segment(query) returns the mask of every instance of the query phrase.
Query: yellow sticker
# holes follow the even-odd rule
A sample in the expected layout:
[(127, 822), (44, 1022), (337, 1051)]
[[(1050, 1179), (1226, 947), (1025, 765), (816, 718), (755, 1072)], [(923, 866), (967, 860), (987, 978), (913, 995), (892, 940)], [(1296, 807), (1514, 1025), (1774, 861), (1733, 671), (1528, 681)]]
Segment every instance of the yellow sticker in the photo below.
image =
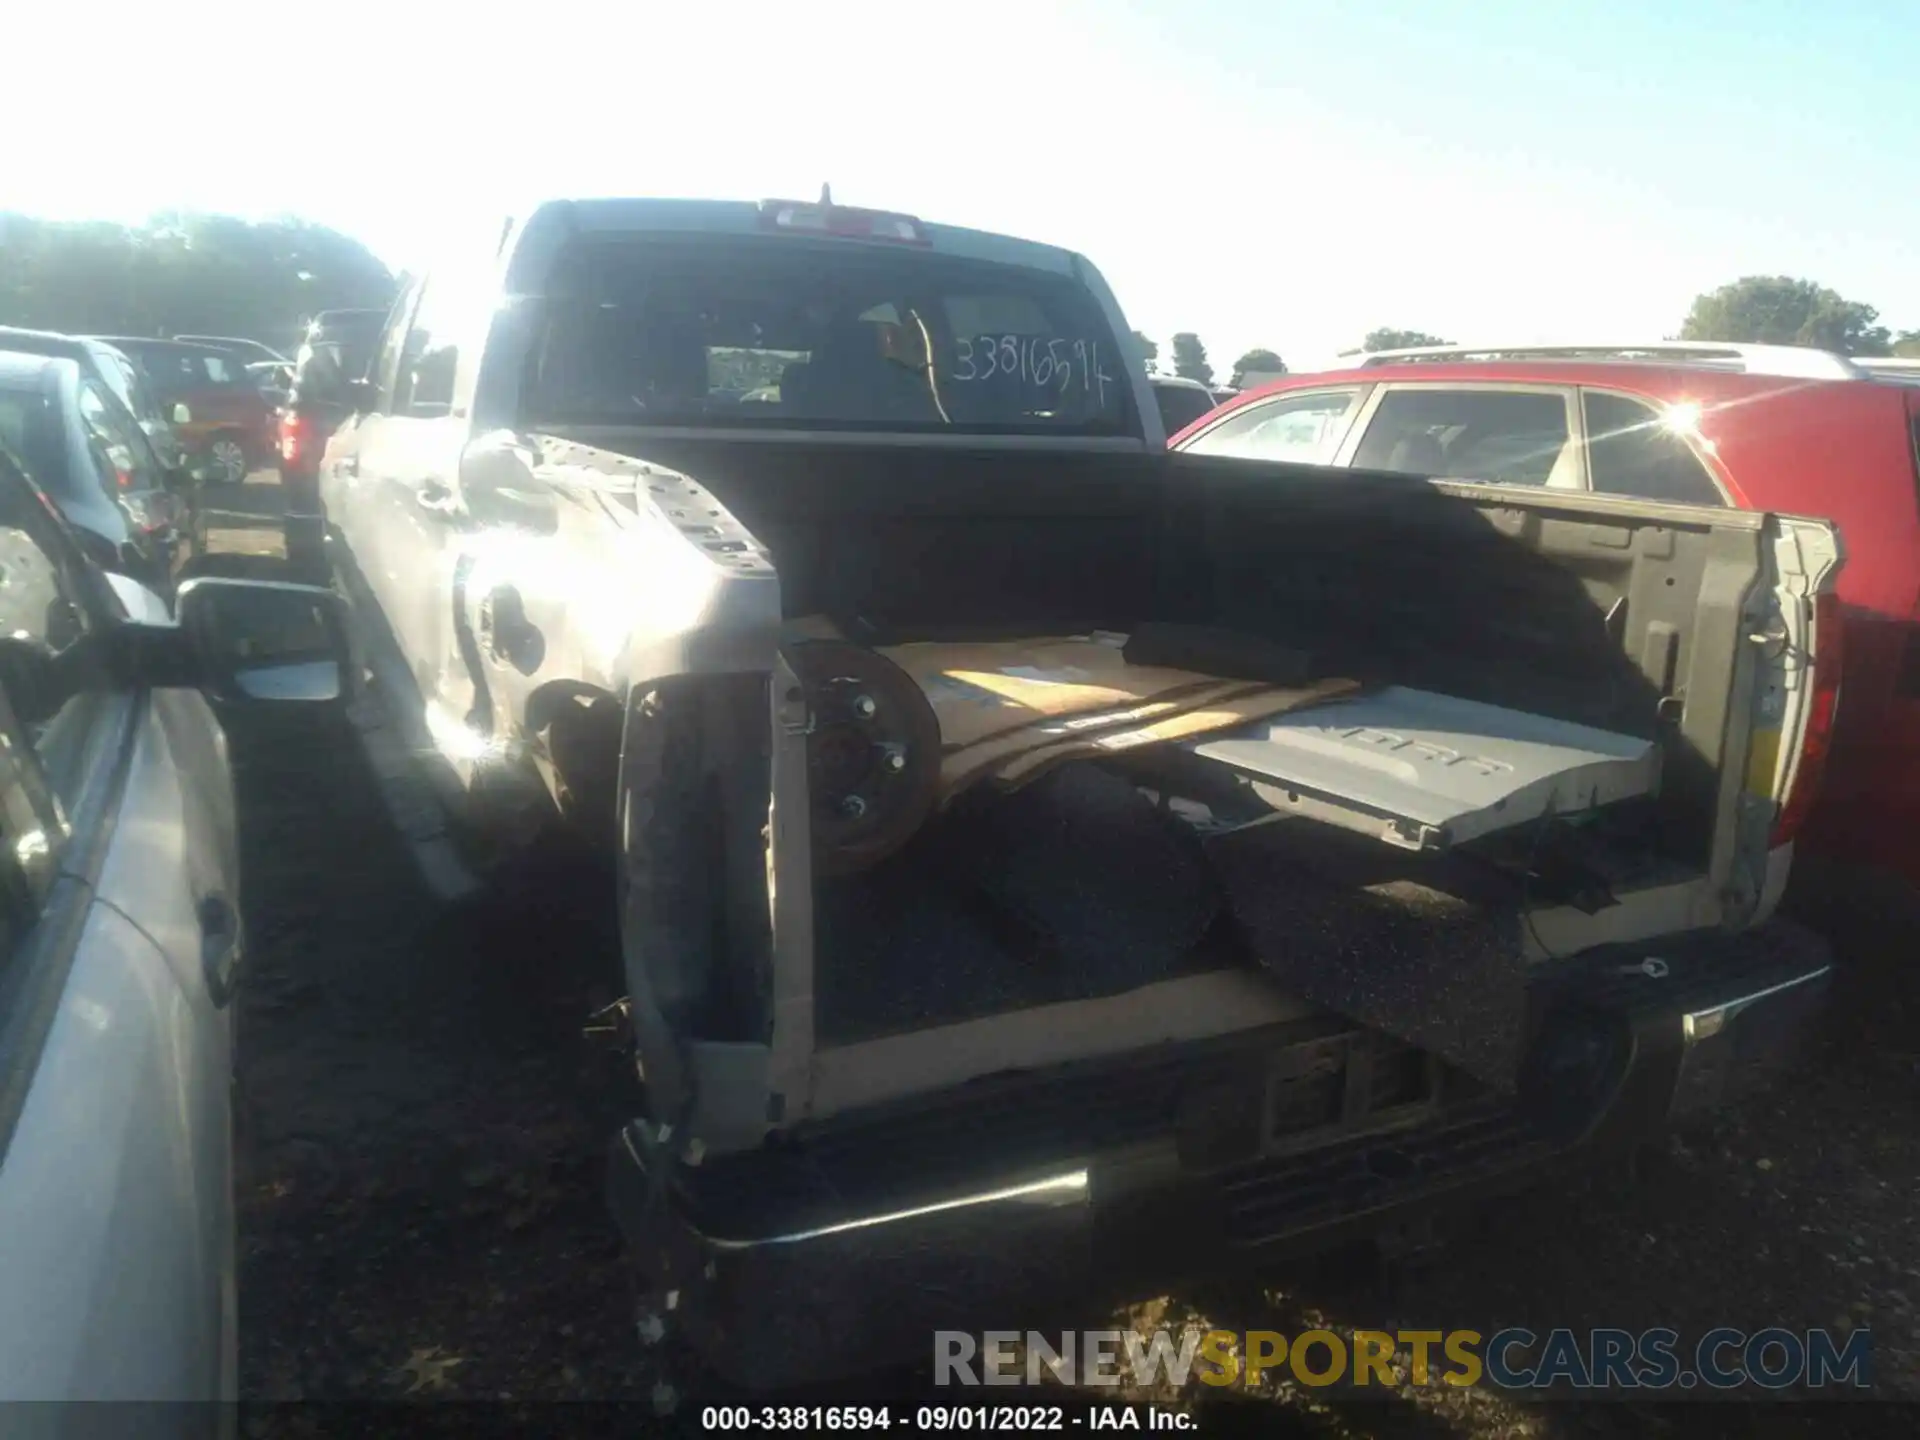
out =
[(1781, 732), (1777, 727), (1754, 730), (1751, 735), (1746, 782), (1748, 792), (1762, 796), (1771, 796), (1775, 793), (1781, 740)]

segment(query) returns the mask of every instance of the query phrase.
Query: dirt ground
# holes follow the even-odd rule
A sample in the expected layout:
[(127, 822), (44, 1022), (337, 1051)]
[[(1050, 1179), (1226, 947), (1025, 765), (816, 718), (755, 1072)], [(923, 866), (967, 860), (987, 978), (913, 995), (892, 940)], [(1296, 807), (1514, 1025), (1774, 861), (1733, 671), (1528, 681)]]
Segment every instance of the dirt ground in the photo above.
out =
[[(660, 1372), (636, 1338), (634, 1305), (602, 1194), (604, 1144), (629, 1097), (623, 1061), (586, 1030), (589, 1015), (617, 993), (607, 894), (593, 876), (559, 875), (545, 897), (438, 910), (423, 894), (344, 719), (281, 714), (236, 723), (230, 733), (240, 799), (250, 968), (240, 1016), (238, 1108), (242, 1379), (247, 1434), (349, 1429), (348, 1411), (275, 1406), (283, 1401), (621, 1400), (648, 1417)], [(1436, 1265), (1388, 1291), (1357, 1266), (1333, 1264), (1142, 1300), (1141, 1319), (1196, 1316), (1229, 1328), (1370, 1327), (1574, 1328), (1871, 1327), (1879, 1395), (1920, 1400), (1920, 986), (1910, 980), (1920, 908), (1892, 889), (1847, 879), (1802, 902), (1837, 941), (1844, 967), (1824, 1047), (1800, 1080), (1649, 1156), (1633, 1172), (1569, 1180), (1500, 1204), (1448, 1243)], [(1803, 1417), (1746, 1406), (1527, 1405), (1483, 1389), (1328, 1403), (1319, 1393), (1278, 1387), (1258, 1400), (1276, 1428), (1316, 1434), (1524, 1435), (1911, 1432), (1906, 1416), (1831, 1404)], [(251, 483), (214, 541), (221, 548), (271, 554), (274, 494)], [(432, 1405), (469, 1431), (478, 1411)]]

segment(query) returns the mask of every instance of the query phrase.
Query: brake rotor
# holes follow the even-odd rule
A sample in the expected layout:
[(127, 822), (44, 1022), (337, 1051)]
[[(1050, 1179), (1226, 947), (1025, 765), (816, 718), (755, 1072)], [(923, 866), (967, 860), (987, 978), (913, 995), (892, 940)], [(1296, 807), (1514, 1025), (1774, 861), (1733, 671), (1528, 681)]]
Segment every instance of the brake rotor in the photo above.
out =
[(936, 715), (917, 683), (894, 663), (875, 651), (841, 641), (823, 639), (793, 643), (784, 652), (805, 693), (810, 721), (807, 744), (815, 873), (837, 877), (867, 869), (903, 846), (921, 826), (935, 803), (940, 771), (940, 730)]

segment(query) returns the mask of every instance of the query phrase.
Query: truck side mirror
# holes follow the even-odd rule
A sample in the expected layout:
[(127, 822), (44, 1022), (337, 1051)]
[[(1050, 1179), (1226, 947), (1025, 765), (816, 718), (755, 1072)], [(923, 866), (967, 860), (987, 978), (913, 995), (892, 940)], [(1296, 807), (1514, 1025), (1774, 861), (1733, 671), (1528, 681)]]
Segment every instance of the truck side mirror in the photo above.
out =
[(182, 582), (177, 593), (178, 628), (189, 650), (194, 683), (218, 700), (315, 703), (339, 700), (346, 693), (349, 649), (343, 601), (331, 589), (286, 583), (206, 577)]

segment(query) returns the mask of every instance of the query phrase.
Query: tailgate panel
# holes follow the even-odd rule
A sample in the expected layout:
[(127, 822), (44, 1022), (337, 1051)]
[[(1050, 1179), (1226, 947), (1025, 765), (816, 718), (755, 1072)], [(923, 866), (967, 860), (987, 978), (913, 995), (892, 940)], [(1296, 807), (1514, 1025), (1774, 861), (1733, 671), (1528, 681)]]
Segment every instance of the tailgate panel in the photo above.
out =
[(1194, 754), (1226, 765), (1251, 779), (1256, 794), (1279, 810), (1309, 808), (1314, 818), (1410, 849), (1441, 849), (1542, 819), (1650, 794), (1659, 788), (1659, 748), (1653, 741), (1406, 687), (1392, 686), (1368, 695), (1335, 701), (1267, 720), (1228, 737), (1191, 744)]

